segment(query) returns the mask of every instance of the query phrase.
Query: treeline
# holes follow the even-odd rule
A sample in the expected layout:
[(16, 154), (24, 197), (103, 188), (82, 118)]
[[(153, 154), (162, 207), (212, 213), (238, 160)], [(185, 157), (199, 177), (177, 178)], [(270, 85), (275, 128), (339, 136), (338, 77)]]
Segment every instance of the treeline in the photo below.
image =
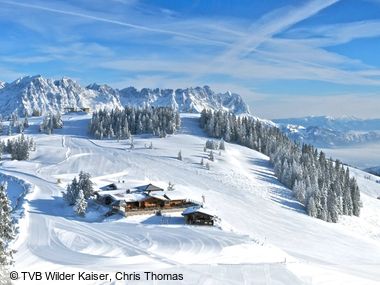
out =
[(17, 114), (18, 113), (12, 113), (9, 117), (9, 122), (8, 126), (4, 126), (3, 123), (3, 118), (0, 114), (0, 135), (2, 134), (9, 135), (9, 136), (14, 134), (15, 133), (23, 133), (25, 129), (29, 127), (29, 123), (27, 115), (22, 121)]
[(39, 131), (50, 135), (51, 134), (52, 134), (54, 129), (58, 129), (63, 127), (63, 121), (61, 117), (61, 114), (59, 113), (53, 114), (51, 113), (49, 114), (43, 118), (43, 120), (39, 127)]
[(200, 119), (200, 125), (211, 136), (221, 138), (228, 142), (235, 142), (261, 152), (269, 156), (274, 166), (275, 173), (279, 180), (293, 191), (295, 196), (306, 208), (308, 215), (330, 222), (338, 222), (338, 215), (360, 215), (360, 192), (355, 178), (350, 178), (349, 171), (340, 161), (327, 159), (324, 153), (309, 145), (300, 145), (292, 141), (277, 128), (248, 117), (238, 117), (230, 113), (222, 111), (215, 112), (203, 110)]
[(151, 133), (156, 136), (164, 137), (168, 134), (173, 134), (180, 126), (180, 120), (179, 113), (173, 109), (168, 107), (150, 108), (152, 107), (140, 108), (126, 107), (122, 110), (117, 110), (119, 109), (109, 111), (105, 110), (101, 110), (93, 113), (89, 128), (89, 133), (99, 139), (107, 138), (114, 139), (128, 139), (132, 134)]
[(3, 141), (0, 142), (0, 158), (3, 153), (7, 153), (10, 154), (12, 159), (19, 160), (25, 160), (29, 159), (30, 151), (35, 151), (36, 149), (36, 145), (33, 139), (34, 138), (29, 138), (21, 134), (16, 138), (12, 139), (8, 139), (6, 143)]

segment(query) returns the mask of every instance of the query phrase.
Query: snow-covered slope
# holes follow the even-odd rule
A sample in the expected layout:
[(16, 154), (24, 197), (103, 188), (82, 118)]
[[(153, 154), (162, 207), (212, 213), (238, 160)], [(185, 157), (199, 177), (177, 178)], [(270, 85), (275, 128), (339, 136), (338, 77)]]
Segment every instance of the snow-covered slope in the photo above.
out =
[[(184, 281), (171, 284), (380, 284), (380, 273), (378, 266), (380, 259), (380, 202), (375, 197), (380, 195), (380, 184), (364, 178), (365, 173), (358, 170), (351, 171), (357, 176), (361, 188), (364, 207), (362, 216), (344, 218), (340, 224), (331, 224), (307, 216), (303, 208), (293, 197), (291, 191), (277, 181), (268, 157), (245, 147), (226, 143), (226, 151), (216, 155), (209, 171), (200, 165), (201, 158), (207, 159), (208, 154), (202, 151), (207, 137), (199, 128), (197, 115), (182, 114), (183, 125), (179, 134), (162, 139), (146, 136), (135, 136), (133, 150), (129, 149), (128, 142), (108, 140), (101, 141), (89, 139), (85, 130), (90, 116), (64, 115), (65, 126), (50, 136), (38, 133), (39, 118), (30, 118), (31, 127), (26, 131), (37, 141), (37, 150), (27, 162), (3, 160), (0, 172), (20, 178), (35, 185), (35, 191), (27, 196), (27, 213), (23, 229), (16, 243), (16, 271), (55, 271), (77, 272), (83, 270), (113, 274), (117, 271), (137, 272), (148, 271), (184, 274)], [(206, 197), (206, 203), (216, 211), (221, 220), (221, 229), (183, 225), (180, 215), (173, 214), (162, 218), (153, 216), (143, 216), (136, 218), (102, 220), (99, 215), (100, 211), (92, 207), (86, 218), (77, 218), (62, 199), (62, 189), (81, 169), (90, 172), (98, 185), (124, 178), (129, 183), (139, 181), (161, 183), (171, 182), (192, 195)], [(178, 150), (182, 150), (183, 162), (176, 159)], [(132, 284), (154, 284), (143, 280)], [(145, 148), (151, 141), (154, 149)], [(58, 178), (62, 180), (62, 184), (56, 184)], [(97, 284), (95, 281), (82, 284)]]
[(324, 116), (299, 118), (281, 119), (273, 120), (286, 133), (293, 139), (298, 141), (312, 144), (319, 147), (337, 147), (369, 143), (380, 142), (380, 119), (363, 120), (352, 117), (348, 117), (336, 118)]
[(89, 107), (93, 110), (104, 107), (111, 108), (120, 108), (125, 105), (142, 106), (172, 106), (183, 112), (199, 112), (204, 108), (215, 109), (224, 109), (236, 113), (249, 113), (248, 107), (239, 95), (228, 92), (226, 93), (215, 93), (208, 86), (176, 90), (168, 89), (146, 89), (138, 90), (132, 87), (119, 90), (106, 85), (91, 84), (85, 88), (80, 86), (78, 83), (68, 78), (63, 78), (59, 80), (46, 79), (39, 75), (30, 77), (29, 76), (18, 79), (8, 84), (0, 83), (0, 111), (2, 115), (8, 115), (15, 111), (22, 115), (26, 112), (31, 115), (35, 109), (43, 113), (54, 111), (64, 111), (64, 107), (78, 108)]

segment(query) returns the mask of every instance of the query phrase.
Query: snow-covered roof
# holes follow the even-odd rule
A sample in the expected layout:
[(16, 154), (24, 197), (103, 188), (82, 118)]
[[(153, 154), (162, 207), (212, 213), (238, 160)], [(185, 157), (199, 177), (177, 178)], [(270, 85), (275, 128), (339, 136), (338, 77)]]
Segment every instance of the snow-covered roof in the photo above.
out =
[(194, 207), (190, 207), (184, 210), (182, 213), (183, 216), (195, 213), (200, 213), (211, 216), (216, 216), (215, 212), (211, 209), (206, 207), (198, 206), (192, 206)]
[(102, 197), (107, 196), (121, 194), (126, 194), (126, 190), (125, 189), (123, 190), (120, 189), (116, 190), (110, 190), (98, 191), (97, 194), (98, 195)]
[(125, 202), (136, 202), (145, 200), (147, 197), (146, 195), (139, 193), (130, 193), (125, 195), (124, 194), (124, 198)]
[(165, 195), (165, 193), (164, 192), (155, 192), (151, 193), (147, 196), (152, 197), (165, 201), (171, 200)]
[(124, 189), (110, 190), (106, 190), (105, 186), (100, 189), (105, 189), (105, 190), (99, 190), (97, 193), (98, 196), (103, 197), (111, 197), (112, 200), (115, 201), (136, 202), (145, 200), (151, 197), (164, 201), (177, 200), (191, 200), (184, 191), (181, 191), (176, 189), (172, 191), (165, 191), (161, 188), (152, 184), (150, 184), (128, 188), (126, 184), (122, 184)]
[(134, 202), (141, 201), (147, 198), (148, 196), (143, 193), (127, 193), (126, 190), (114, 190), (112, 191), (102, 191), (98, 192), (98, 195), (102, 197), (111, 197), (112, 200), (117, 201)]
[[(117, 189), (117, 190), (125, 189), (126, 190), (128, 188), (126, 184), (127, 183), (123, 183), (116, 182), (112, 183), (105, 185), (99, 188), (103, 191), (112, 191)], [(115, 187), (116, 189), (114, 189)]]
[(164, 191), (164, 189), (154, 185), (150, 183), (149, 184), (136, 187), (137, 190), (142, 191), (150, 192), (155, 191)]
[(170, 200), (186, 200), (190, 198), (183, 193), (179, 191), (175, 190), (172, 191), (165, 191), (164, 195)]

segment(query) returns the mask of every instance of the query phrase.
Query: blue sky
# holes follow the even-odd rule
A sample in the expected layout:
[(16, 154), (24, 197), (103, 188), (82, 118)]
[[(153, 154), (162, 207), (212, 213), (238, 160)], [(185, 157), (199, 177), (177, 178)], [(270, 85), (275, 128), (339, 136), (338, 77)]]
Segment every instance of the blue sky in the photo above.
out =
[(75, 79), (84, 85), (94, 82), (105, 83), (118, 88), (130, 86), (171, 88), (207, 85), (218, 91), (229, 90), (241, 94), (251, 107), (253, 114), (268, 118), (293, 117), (308, 115), (320, 115), (370, 117), (379, 117), (380, 95), (380, 0), (269, 0), (225, 1), (203, 0), (160, 0), (150, 1), (128, 0), (92, 0), (6, 1), (0, 0), (0, 80), (9, 82), (21, 76), (38, 74), (53, 78), (67, 76)]

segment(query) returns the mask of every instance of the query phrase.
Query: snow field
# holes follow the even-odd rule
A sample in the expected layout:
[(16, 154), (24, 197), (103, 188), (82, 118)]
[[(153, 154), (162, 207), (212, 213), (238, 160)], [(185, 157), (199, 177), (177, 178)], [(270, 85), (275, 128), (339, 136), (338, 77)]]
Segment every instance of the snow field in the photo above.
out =
[[(4, 161), (0, 172), (19, 178), (36, 186), (26, 202), (28, 213), (17, 244), (16, 267), (21, 270), (87, 270), (110, 272), (118, 270), (179, 270), (191, 275), (182, 284), (195, 284), (201, 280), (207, 283), (200, 284), (272, 284), (335, 284), (375, 284), (380, 282), (380, 246), (376, 229), (379, 222), (380, 203), (375, 197), (380, 191), (373, 181), (357, 179), (362, 189), (363, 213), (360, 218), (344, 217), (339, 224), (331, 224), (306, 216), (302, 206), (293, 199), (291, 191), (277, 181), (267, 157), (248, 148), (226, 143), (226, 150), (220, 155), (215, 151), (215, 161), (210, 163), (210, 171), (200, 165), (201, 158), (207, 161), (208, 153), (202, 152), (206, 137), (198, 127), (196, 115), (186, 115), (182, 116), (183, 127), (179, 134), (162, 139), (149, 136), (135, 136), (135, 150), (130, 150), (127, 141), (101, 141), (89, 139), (86, 133), (89, 116), (64, 116), (65, 126), (50, 136), (39, 134), (28, 130), (37, 142), (37, 150), (28, 162)], [(77, 218), (62, 200), (61, 190), (81, 170), (90, 172), (98, 186), (102, 183), (125, 178), (129, 184), (141, 181), (160, 181), (164, 184), (170, 181), (196, 197), (205, 196), (207, 204), (214, 208), (221, 219), (221, 229), (183, 225), (178, 214), (171, 214), (170, 223), (164, 224), (155, 217), (112, 218), (101, 221), (101, 212), (92, 211), (87, 218)], [(183, 162), (176, 159), (178, 150), (182, 150)], [(153, 149), (146, 149), (143, 145), (153, 143)], [(354, 175), (363, 176), (363, 172), (357, 171)], [(210, 271), (219, 274), (210, 278)], [(56, 184), (58, 177), (62, 180), (62, 184)], [(225, 274), (232, 265), (231, 274)]]

